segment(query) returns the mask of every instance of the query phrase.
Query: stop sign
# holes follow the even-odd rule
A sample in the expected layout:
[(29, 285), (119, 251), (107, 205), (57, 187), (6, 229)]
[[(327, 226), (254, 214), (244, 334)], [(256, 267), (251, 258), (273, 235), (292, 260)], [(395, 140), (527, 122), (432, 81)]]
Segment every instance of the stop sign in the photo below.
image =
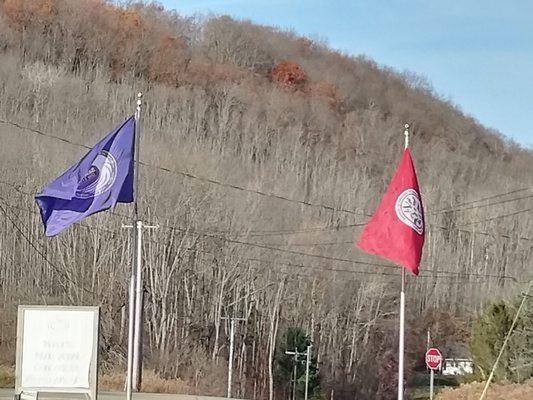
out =
[(425, 358), (426, 364), (428, 368), (434, 370), (438, 369), (442, 361), (442, 356), (440, 352), (437, 348), (430, 348), (426, 353)]

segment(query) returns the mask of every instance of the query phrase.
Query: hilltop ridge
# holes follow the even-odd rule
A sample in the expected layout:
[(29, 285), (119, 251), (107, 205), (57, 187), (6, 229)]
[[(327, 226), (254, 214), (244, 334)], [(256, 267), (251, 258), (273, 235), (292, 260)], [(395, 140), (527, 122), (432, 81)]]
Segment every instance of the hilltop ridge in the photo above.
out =
[(415, 339), (431, 325), (457, 334), (451, 338), (435, 331), (435, 341), (466, 341), (468, 322), (489, 300), (512, 297), (531, 276), (532, 244), (533, 154), (485, 127), (433, 92), (429, 84), (413, 74), (398, 73), (367, 58), (344, 55), (308, 38), (224, 16), (189, 19), (155, 4), (134, 3), (122, 6), (101, 0), (0, 0), (0, 167), (3, 173), (0, 182), (0, 284), (3, 296), (0, 362), (13, 363), (17, 303), (100, 304), (102, 308), (103, 371), (111, 374), (124, 368), (129, 238), (119, 226), (130, 219), (128, 205), (92, 217), (51, 240), (44, 238), (32, 195), (81, 156), (98, 139), (133, 112), (136, 92), (143, 92), (140, 211), (143, 219), (161, 227), (146, 234), (144, 263), (146, 267), (145, 342), (146, 365), (163, 378), (180, 379), (191, 392), (224, 395), (228, 326), (222, 316), (229, 312), (247, 316), (236, 341), (236, 393), (241, 397), (268, 398), (271, 380), (276, 380), (276, 394), (282, 399), (288, 387), (276, 374), (276, 361), (286, 329), (299, 326), (312, 338), (320, 364), (321, 388), (327, 394), (334, 390), (336, 399), (373, 398), (387, 390), (375, 363), (396, 343), (394, 328), (398, 282), (396, 268), (356, 249), (353, 243), (378, 201), (402, 152), (404, 122), (412, 124), (412, 150), (427, 215), (428, 230), (420, 277), (408, 279), (408, 367), (418, 367), (420, 347)]

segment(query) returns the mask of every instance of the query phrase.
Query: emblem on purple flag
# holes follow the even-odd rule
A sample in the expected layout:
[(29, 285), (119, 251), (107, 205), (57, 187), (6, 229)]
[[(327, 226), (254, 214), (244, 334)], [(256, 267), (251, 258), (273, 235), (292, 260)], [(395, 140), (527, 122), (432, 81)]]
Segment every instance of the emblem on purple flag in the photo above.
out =
[(80, 160), (61, 175), (46, 186), (35, 197), (38, 204), (45, 229), (45, 236), (54, 236), (72, 224), (79, 221), (88, 216), (113, 207), (118, 202), (128, 203), (133, 201), (133, 165), (135, 122), (134, 117), (130, 117), (98, 143)]

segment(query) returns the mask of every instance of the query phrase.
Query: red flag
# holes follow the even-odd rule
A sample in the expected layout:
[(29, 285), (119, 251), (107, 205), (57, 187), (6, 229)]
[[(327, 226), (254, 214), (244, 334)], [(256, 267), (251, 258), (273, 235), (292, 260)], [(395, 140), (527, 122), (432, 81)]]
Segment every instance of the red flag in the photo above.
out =
[(408, 269), (418, 276), (418, 267), (420, 262), (424, 240), (424, 215), (419, 188), (415, 171), (409, 150), (405, 149), (398, 167), (383, 197), (370, 221), (366, 224), (356, 245), (366, 252), (386, 258)]

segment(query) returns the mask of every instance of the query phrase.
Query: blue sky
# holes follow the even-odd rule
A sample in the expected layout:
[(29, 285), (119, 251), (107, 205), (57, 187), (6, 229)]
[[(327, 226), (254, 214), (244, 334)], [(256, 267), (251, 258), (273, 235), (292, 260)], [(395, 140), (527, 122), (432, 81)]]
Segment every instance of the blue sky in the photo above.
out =
[(533, 148), (533, 0), (513, 0), (506, 2), (490, 0), (365, 0), (193, 0), (161, 0), (163, 5), (184, 15), (201, 14), (224, 14), (241, 19), (249, 19), (258, 23), (292, 30), (303, 35), (326, 40), (331, 47), (355, 55), (364, 54), (381, 64), (392, 67), (399, 71), (408, 70), (426, 77), (439, 94), (450, 100), (485, 125), (495, 129), (525, 146)]

